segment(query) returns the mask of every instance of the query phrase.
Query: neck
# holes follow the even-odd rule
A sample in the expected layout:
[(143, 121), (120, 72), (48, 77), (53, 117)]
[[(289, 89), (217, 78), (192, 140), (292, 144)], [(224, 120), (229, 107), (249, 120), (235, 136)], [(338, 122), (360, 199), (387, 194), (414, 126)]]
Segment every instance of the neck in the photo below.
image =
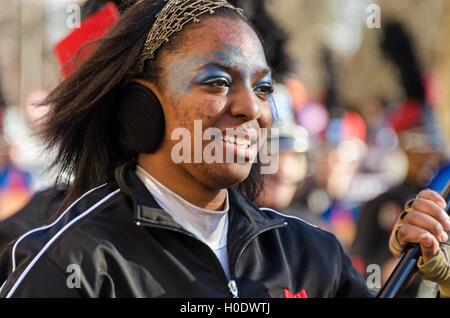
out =
[(200, 208), (218, 212), (224, 208), (227, 193), (227, 189), (211, 189), (199, 183), (179, 165), (175, 165), (171, 160), (162, 160), (158, 154), (141, 154), (138, 160), (138, 164), (146, 171), (166, 187), (192, 204)]

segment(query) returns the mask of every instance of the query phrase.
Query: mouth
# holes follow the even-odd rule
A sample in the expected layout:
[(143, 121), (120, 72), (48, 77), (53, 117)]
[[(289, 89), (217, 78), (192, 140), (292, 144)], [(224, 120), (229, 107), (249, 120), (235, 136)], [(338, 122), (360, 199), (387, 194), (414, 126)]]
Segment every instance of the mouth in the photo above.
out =
[(249, 138), (244, 138), (235, 136), (231, 136), (226, 135), (220, 139), (225, 143), (235, 145), (240, 147), (249, 148), (253, 145), (256, 144), (256, 140), (255, 142)]
[[(258, 142), (258, 138), (256, 134), (252, 134), (247, 131), (244, 131), (237, 133), (234, 130), (232, 134), (225, 134), (221, 137), (227, 156), (227, 163), (236, 163), (235, 158), (237, 158), (237, 163), (247, 162), (254, 161), (257, 155), (258, 151), (257, 146)], [(234, 162), (229, 162), (228, 158), (233, 157)]]

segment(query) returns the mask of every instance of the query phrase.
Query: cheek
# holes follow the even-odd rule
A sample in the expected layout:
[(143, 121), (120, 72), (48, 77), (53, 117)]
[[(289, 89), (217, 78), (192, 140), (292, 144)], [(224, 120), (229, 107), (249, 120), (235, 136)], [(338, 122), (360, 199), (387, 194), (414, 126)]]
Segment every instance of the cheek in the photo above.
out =
[(225, 109), (226, 99), (221, 98), (217, 97), (198, 97), (199, 102), (191, 104), (191, 109), (192, 107), (196, 119), (200, 119), (208, 123), (212, 123), (218, 119), (223, 113)]
[(181, 99), (171, 98), (168, 104), (171, 105), (165, 112), (167, 116), (166, 120), (168, 129), (185, 128), (193, 130), (195, 120), (196, 121), (201, 121), (203, 129), (214, 127), (215, 124), (225, 111), (226, 99), (215, 97), (205, 97), (204, 95), (198, 94), (193, 93)]

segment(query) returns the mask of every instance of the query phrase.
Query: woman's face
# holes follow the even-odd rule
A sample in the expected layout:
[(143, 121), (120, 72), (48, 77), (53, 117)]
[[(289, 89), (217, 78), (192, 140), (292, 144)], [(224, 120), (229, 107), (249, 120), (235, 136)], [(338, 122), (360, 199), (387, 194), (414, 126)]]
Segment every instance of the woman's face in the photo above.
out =
[[(267, 64), (262, 46), (256, 34), (244, 21), (230, 18), (214, 16), (204, 16), (200, 23), (186, 28), (176, 36), (181, 36), (183, 42), (173, 51), (163, 50), (158, 59), (161, 72), (159, 82), (153, 89), (160, 100), (166, 121), (166, 130), (162, 145), (157, 152), (191, 177), (211, 189), (221, 189), (229, 187), (246, 179), (257, 156), (260, 146), (264, 142), (272, 120), (270, 101), (272, 82), (270, 70)], [(221, 132), (221, 138), (211, 137), (209, 141), (204, 134), (210, 128), (216, 129), (214, 133)], [(192, 147), (180, 150), (186, 143)], [(179, 134), (180, 131), (189, 134), (190, 139), (185, 138), (187, 134)], [(178, 163), (180, 155), (184, 158), (184, 162)], [(211, 155), (216, 159), (211, 163)]]

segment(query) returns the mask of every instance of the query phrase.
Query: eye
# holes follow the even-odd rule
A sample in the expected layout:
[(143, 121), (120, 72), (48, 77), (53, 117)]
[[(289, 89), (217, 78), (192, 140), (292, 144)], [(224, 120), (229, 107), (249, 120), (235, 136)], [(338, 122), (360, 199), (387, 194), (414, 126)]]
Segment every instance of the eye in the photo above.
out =
[(231, 84), (229, 80), (225, 78), (221, 77), (215, 77), (202, 82), (202, 85), (207, 85), (215, 88), (222, 89), (226, 89), (230, 88)]
[(267, 97), (274, 93), (274, 88), (271, 83), (264, 83), (254, 88), (255, 93), (261, 97)]

